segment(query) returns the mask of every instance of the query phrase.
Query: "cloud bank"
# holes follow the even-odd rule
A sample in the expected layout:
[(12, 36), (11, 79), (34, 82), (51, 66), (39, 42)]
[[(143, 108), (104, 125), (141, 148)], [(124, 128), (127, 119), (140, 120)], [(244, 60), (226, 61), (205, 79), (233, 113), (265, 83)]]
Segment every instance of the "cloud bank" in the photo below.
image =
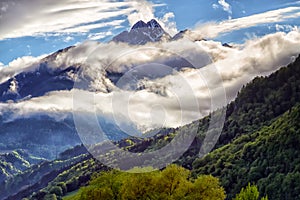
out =
[[(250, 40), (244, 44), (232, 48), (224, 47), (220, 42), (210, 41), (200, 41), (194, 42), (183, 39), (177, 41), (147, 44), (144, 48), (124, 44), (87, 42), (77, 46), (57, 56), (48, 64), (55, 68), (59, 67), (76, 66), (80, 63), (83, 68), (81, 75), (89, 80), (87, 89), (75, 88), (71, 91), (55, 91), (44, 96), (30, 99), (15, 103), (0, 103), (0, 113), (11, 111), (10, 120), (20, 117), (29, 116), (39, 113), (47, 113), (60, 119), (66, 113), (73, 112), (73, 96), (75, 92), (81, 98), (76, 107), (77, 111), (89, 113), (94, 113), (95, 109), (99, 115), (108, 116), (117, 120), (121, 125), (123, 121), (130, 121), (143, 131), (163, 126), (170, 127), (177, 127), (193, 121), (206, 115), (212, 111), (211, 99), (215, 98), (220, 100), (219, 108), (235, 98), (241, 87), (259, 75), (268, 75), (283, 66), (293, 61), (300, 52), (300, 34), (298, 30), (293, 30), (288, 33), (281, 32)], [(127, 81), (138, 86), (134, 89), (118, 87), (108, 78), (105, 70), (107, 66), (111, 66), (110, 71), (118, 73), (127, 74), (137, 74), (139, 68), (153, 67), (150, 71), (155, 74), (156, 67), (168, 67), (174, 70), (167, 73), (163, 76), (152, 77), (148, 76), (142, 77), (134, 76), (138, 79), (128, 79)], [(190, 56), (189, 60), (196, 60), (199, 66), (185, 66), (179, 70), (175, 70), (173, 63), (153, 65), (158, 60), (166, 61), (174, 53), (181, 55)], [(226, 93), (227, 99), (220, 99), (220, 92), (223, 88)], [(15, 69), (24, 70), (21, 60), (18, 65), (15, 61)], [(208, 62), (207, 55), (214, 63)], [(222, 77), (221, 82), (216, 76)], [(150, 64), (145, 67), (145, 62)]]

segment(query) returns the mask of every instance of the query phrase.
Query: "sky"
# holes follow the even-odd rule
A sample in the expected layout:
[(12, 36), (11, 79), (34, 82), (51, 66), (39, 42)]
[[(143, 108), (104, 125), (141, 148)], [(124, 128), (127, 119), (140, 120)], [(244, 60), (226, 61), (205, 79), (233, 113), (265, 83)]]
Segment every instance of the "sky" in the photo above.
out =
[(155, 0), (151, 1), (141, 0), (126, 0), (120, 1), (102, 0), (0, 0), (0, 65), (6, 66), (11, 62), (23, 56), (34, 57), (51, 53), (63, 48), (81, 43), (87, 40), (96, 40), (102, 42), (109, 42), (114, 35), (130, 28), (133, 24), (139, 20), (147, 21), (155, 17), (159, 21), (166, 31), (173, 35), (178, 31), (188, 29), (201, 31), (204, 38), (212, 39), (226, 43), (242, 43), (249, 39), (280, 31), (288, 32), (296, 28), (300, 25), (300, 1), (280, 0), (267, 0), (263, 1), (259, 0), (246, 1), (232, 0), (187, 0), (183, 1), (165, 0)]

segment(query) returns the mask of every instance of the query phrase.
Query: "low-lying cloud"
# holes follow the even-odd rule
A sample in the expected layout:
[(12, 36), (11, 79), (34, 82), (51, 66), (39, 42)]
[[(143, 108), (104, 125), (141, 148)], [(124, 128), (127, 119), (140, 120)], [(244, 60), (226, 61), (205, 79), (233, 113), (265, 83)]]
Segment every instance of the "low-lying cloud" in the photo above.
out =
[[(71, 91), (56, 91), (43, 96), (30, 99), (15, 103), (0, 103), (1, 114), (13, 110), (14, 116), (10, 115), (11, 119), (33, 115), (37, 113), (47, 113), (51, 116), (68, 116), (61, 113), (71, 113), (74, 108), (74, 93), (83, 98), (76, 107), (81, 112), (92, 113), (96, 111), (103, 116), (114, 116), (116, 120), (128, 120), (144, 131), (162, 126), (175, 127), (183, 125), (206, 115), (213, 110), (224, 105), (234, 99), (241, 87), (259, 75), (268, 75), (281, 67), (293, 61), (300, 52), (300, 34), (298, 30), (294, 30), (287, 33), (280, 32), (267, 35), (261, 38), (252, 39), (241, 45), (237, 45), (232, 48), (224, 47), (220, 42), (210, 41), (200, 41), (194, 42), (184, 39), (176, 41), (159, 43), (150, 43), (142, 47), (129, 45), (121, 43), (107, 43), (87, 42), (72, 48), (56, 57), (53, 61), (48, 63), (53, 67), (81, 66), (81, 75), (90, 80), (88, 91), (81, 88), (75, 88)], [(141, 77), (132, 83), (139, 85), (139, 88), (127, 89), (118, 87), (107, 77), (106, 70), (108, 65), (111, 72), (126, 74), (130, 73), (135, 74), (138, 68), (148, 63), (152, 63), (158, 60), (166, 60), (171, 57), (173, 52), (185, 57), (189, 56), (188, 60), (197, 61), (195, 66), (185, 66), (177, 71), (171, 63), (168, 67), (173, 69), (163, 76)], [(213, 97), (220, 102), (212, 108), (211, 102)], [(24, 67), (14, 67), (20, 71), (24, 70)], [(226, 98), (222, 95), (221, 90), (226, 91)], [(19, 66), (23, 66), (20, 61)]]

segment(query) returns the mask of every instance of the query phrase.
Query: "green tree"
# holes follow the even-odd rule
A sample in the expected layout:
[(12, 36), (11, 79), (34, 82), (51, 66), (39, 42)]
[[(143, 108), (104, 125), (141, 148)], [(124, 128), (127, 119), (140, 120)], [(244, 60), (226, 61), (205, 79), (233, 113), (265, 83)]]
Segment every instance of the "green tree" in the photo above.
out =
[[(114, 170), (100, 173), (99, 176), (93, 178), (89, 185), (86, 187), (81, 188), (79, 192), (73, 199), (88, 200), (92, 199), (95, 200), (108, 200), (112, 199), (123, 200), (134, 200), (138, 199), (145, 200), (157, 200), (161, 199), (172, 200), (207, 200), (211, 199), (222, 200), (226, 198), (224, 190), (220, 185), (219, 180), (211, 176), (199, 176), (196, 180), (192, 180), (190, 171), (182, 167), (175, 165), (170, 165), (165, 170), (145, 173), (127, 173)], [(141, 169), (136, 169), (133, 171), (145, 171)]]
[[(259, 193), (258, 189), (256, 185), (251, 185), (249, 182), (248, 185), (246, 188), (242, 188), (239, 194), (237, 194), (234, 200), (258, 200), (259, 198)], [(267, 197), (263, 197), (262, 199), (261, 197), (261, 200), (265, 200), (269, 199)]]
[(143, 199), (158, 199), (159, 194), (158, 193), (157, 189), (156, 182), (157, 173), (153, 173), (135, 174), (130, 174), (126, 176), (125, 177), (123, 181), (122, 187), (120, 191), (121, 196), (120, 196), (122, 200), (124, 199), (128, 200)]
[(173, 196), (180, 196), (180, 194), (186, 192), (182, 187), (188, 186), (190, 185), (188, 179), (190, 175), (190, 171), (184, 168), (177, 165), (170, 165), (164, 170), (160, 173), (160, 176), (157, 181), (158, 181), (156, 185), (158, 190), (161, 195), (161, 198), (166, 198), (166, 199)]
[(57, 196), (63, 196), (63, 192), (62, 188), (58, 186), (55, 186), (51, 188), (50, 192), (51, 194), (55, 194)]
[(225, 190), (221, 186), (218, 179), (209, 175), (204, 176), (203, 174), (203, 176), (199, 176), (195, 181), (189, 195), (189, 199), (200, 200), (212, 200), (210, 199), (218, 200), (222, 200), (226, 198)]

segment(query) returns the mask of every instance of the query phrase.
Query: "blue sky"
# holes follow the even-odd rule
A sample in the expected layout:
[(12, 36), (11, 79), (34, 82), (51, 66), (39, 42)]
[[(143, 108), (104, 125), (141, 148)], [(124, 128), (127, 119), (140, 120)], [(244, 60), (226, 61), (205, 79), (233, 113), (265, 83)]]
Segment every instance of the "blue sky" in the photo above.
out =
[[(300, 1), (280, 0), (253, 0), (249, 1), (227, 0), (181, 0), (177, 1), (171, 0), (156, 0), (150, 1), (142, 0), (138, 1), (134, 0), (115, 1), (103, 0), (93, 0), (86, 2), (82, 0), (30, 0), (26, 1), (8, 0), (2, 0), (0, 3), (0, 24), (1, 28), (0, 33), (0, 64), (6, 65), (19, 57), (26, 56), (39, 56), (43, 54), (47, 54), (72, 45), (91, 39), (106, 42), (121, 31), (126, 30), (138, 19), (149, 20), (155, 17), (160, 21), (167, 30), (173, 34), (177, 31), (187, 29), (198, 30), (203, 24), (212, 23), (213, 30), (217, 30), (216, 34), (208, 35), (206, 37), (224, 42), (241, 43), (250, 37), (258, 37), (270, 33), (280, 31), (287, 32), (294, 28), (299, 26)], [(246, 21), (245, 27), (241, 28), (235, 28), (243, 25), (240, 19), (248, 16), (254, 16)], [(223, 22), (230, 27), (224, 31), (223, 27), (217, 26)], [(237, 26), (229, 26), (234, 23)], [(258, 19), (257, 14), (261, 14)], [(250, 23), (256, 20), (256, 23)]]

